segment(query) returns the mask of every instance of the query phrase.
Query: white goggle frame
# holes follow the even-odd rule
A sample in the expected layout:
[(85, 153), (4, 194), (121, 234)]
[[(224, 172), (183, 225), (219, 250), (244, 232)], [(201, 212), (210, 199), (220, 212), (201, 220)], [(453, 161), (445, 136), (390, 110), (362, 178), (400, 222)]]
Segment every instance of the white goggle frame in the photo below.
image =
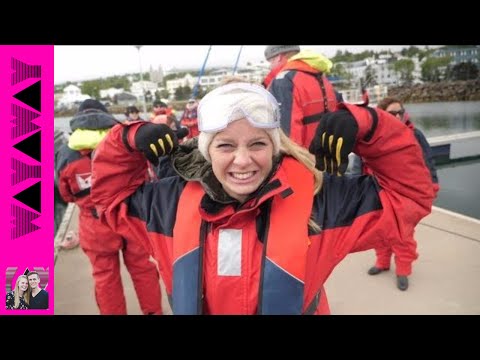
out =
[(198, 126), (200, 131), (205, 132), (217, 132), (226, 128), (230, 122), (245, 118), (255, 127), (260, 128), (276, 128), (280, 127), (280, 111), (279, 104), (271, 93), (261, 86), (255, 84), (238, 82), (239, 83), (232, 83), (216, 88), (205, 96), (200, 102), (198, 108)]

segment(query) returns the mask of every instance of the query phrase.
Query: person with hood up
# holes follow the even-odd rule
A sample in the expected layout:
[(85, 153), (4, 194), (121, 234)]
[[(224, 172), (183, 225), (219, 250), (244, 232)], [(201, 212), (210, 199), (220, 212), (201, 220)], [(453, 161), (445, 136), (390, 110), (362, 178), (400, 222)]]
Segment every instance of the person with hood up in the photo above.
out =
[(127, 314), (126, 304), (120, 270), (119, 252), (123, 255), (124, 263), (132, 279), (141, 309), (144, 314), (162, 314), (161, 293), (158, 273), (155, 265), (150, 260), (149, 254), (141, 245), (113, 232), (108, 226), (100, 222), (92, 201), (91, 190), (91, 164), (93, 151), (114, 125), (119, 123), (100, 102), (88, 98), (80, 106), (78, 111), (70, 122), (72, 133), (67, 144), (62, 145), (57, 155), (56, 170), (59, 181), (59, 190), (62, 197), (66, 202), (75, 202), (79, 207), (79, 234), (80, 246), (91, 262), (95, 288), (95, 298), (101, 315), (120, 315)]
[[(101, 220), (113, 226), (115, 231), (143, 242), (157, 261), (175, 314), (326, 314), (330, 312), (324, 285), (334, 268), (350, 253), (370, 249), (379, 244), (402, 240), (400, 232), (409, 232), (431, 209), (433, 198), (431, 178), (421, 158), (420, 149), (406, 127), (386, 112), (342, 103), (340, 110), (326, 114), (317, 130), (309, 152), (289, 139), (280, 128), (280, 110), (276, 99), (263, 86), (242, 82), (231, 82), (208, 93), (200, 102), (198, 109), (199, 136), (179, 146), (174, 132), (166, 125), (140, 122), (115, 126), (99, 146), (94, 159), (92, 194)], [(353, 149), (369, 160), (377, 176), (350, 177), (336, 175), (345, 172), (349, 154)], [(149, 161), (157, 164), (159, 158), (168, 154), (178, 175), (146, 183), (143, 174)], [(391, 163), (403, 163), (402, 171), (392, 174)], [(120, 165), (115, 158), (124, 159)]]
[(150, 116), (150, 122), (157, 124), (165, 124), (174, 130), (178, 129), (176, 117), (173, 112), (173, 109), (168, 107), (168, 105), (164, 102), (159, 100), (155, 100), (153, 104), (153, 111)]
[(181, 125), (187, 127), (189, 131), (188, 138), (193, 138), (199, 135), (197, 114), (198, 102), (197, 100), (192, 98), (187, 101), (186, 107), (182, 115), (180, 122)]
[(295, 142), (307, 149), (310, 145), (319, 122), (324, 114), (335, 110), (337, 103), (337, 95), (332, 85), (324, 74), (329, 72), (332, 67), (332, 62), (324, 56), (308, 50), (300, 51), (299, 45), (272, 45), (265, 48), (265, 57), (270, 64), (271, 70), (264, 80), (263, 84), (274, 96), (280, 104), (281, 114), (281, 129)]

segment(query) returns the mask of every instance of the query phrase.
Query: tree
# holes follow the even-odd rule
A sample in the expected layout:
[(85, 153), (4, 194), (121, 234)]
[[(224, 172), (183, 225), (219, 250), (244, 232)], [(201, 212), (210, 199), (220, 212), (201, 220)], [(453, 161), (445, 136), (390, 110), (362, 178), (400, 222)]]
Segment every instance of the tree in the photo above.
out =
[(113, 76), (105, 79), (101, 79), (99, 84), (101, 89), (106, 89), (111, 88), (122, 89), (122, 88), (126, 91), (130, 91), (130, 83), (127, 77), (125, 76)]
[(375, 52), (371, 50), (366, 50), (360, 53), (351, 53), (347, 50), (346, 49), (343, 53), (339, 50), (337, 50), (337, 52), (335, 56), (331, 59), (333, 63), (344, 62), (349, 62), (358, 61), (375, 56)]
[(431, 56), (435, 51), (435, 49), (429, 49), (427, 44), (427, 47), (426, 45), (425, 50), (420, 50), (418, 56), (420, 62), (423, 58), (427, 58)]
[(89, 81), (84, 81), (81, 86), (81, 88), (82, 94), (86, 94), (93, 98), (98, 99), (100, 98), (100, 94), (99, 91), (101, 87), (100, 86), (99, 80), (93, 80)]
[(425, 61), (421, 66), (422, 80), (426, 82), (438, 82), (442, 80), (445, 74), (446, 68), (450, 62), (451, 57), (428, 57)]
[(192, 95), (192, 88), (188, 85), (184, 87), (184, 98), (181, 100), (188, 100)]
[(348, 72), (342, 64), (338, 63), (334, 64), (330, 73), (331, 76), (337, 77), (341, 79), (343, 84), (347, 87), (349, 87), (353, 76), (350, 72)]
[(343, 78), (347, 75), (347, 72), (342, 64), (338, 63), (334, 64), (330, 72), (330, 75), (333, 76)]
[(155, 93), (155, 100), (159, 100), (163, 98), (166, 99), (168, 99), (170, 96), (170, 94), (168, 90), (164, 89), (160, 91), (158, 89)]
[(393, 68), (395, 72), (399, 73), (400, 75), (401, 84), (405, 84), (410, 85), (413, 81), (413, 72), (415, 67), (413, 61), (409, 59), (404, 59), (396, 61), (393, 65)]
[(465, 80), (476, 79), (479, 75), (479, 71), (476, 65), (470, 62), (462, 62), (452, 67), (452, 68), (449, 73), (449, 79), (454, 80)]
[(420, 49), (414, 46), (410, 46), (409, 48), (405, 48), (400, 51), (401, 55), (407, 57), (411, 58), (419, 54), (421, 51)]
[(191, 95), (192, 89), (188, 86), (184, 86), (186, 87), (179, 86), (175, 91), (175, 99), (179, 101), (182, 100), (187, 100)]
[(202, 99), (207, 93), (207, 91), (202, 88), (204, 87), (200, 86), (199, 85), (198, 90), (196, 98), (198, 99)]

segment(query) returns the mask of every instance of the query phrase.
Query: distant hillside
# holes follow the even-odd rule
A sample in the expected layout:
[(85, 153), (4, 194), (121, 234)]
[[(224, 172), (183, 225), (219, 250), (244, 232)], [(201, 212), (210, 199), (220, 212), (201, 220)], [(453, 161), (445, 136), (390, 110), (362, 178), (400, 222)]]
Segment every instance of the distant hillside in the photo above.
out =
[(388, 89), (389, 96), (397, 97), (404, 102), (409, 103), (436, 102), (461, 101), (480, 101), (480, 79), (474, 79), (476, 80), (458, 81), (449, 81), (433, 83), (432, 82), (410, 86), (406, 86), (392, 87)]

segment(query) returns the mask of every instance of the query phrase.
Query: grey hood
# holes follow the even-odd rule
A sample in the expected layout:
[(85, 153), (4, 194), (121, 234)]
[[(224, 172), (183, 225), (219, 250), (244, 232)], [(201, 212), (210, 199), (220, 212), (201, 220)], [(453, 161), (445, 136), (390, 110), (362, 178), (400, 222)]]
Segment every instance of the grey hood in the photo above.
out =
[(75, 114), (74, 116), (70, 121), (70, 126), (72, 131), (79, 129), (83, 129), (94, 130), (110, 128), (119, 123), (121, 123), (112, 115), (99, 110), (93, 109), (89, 109)]

